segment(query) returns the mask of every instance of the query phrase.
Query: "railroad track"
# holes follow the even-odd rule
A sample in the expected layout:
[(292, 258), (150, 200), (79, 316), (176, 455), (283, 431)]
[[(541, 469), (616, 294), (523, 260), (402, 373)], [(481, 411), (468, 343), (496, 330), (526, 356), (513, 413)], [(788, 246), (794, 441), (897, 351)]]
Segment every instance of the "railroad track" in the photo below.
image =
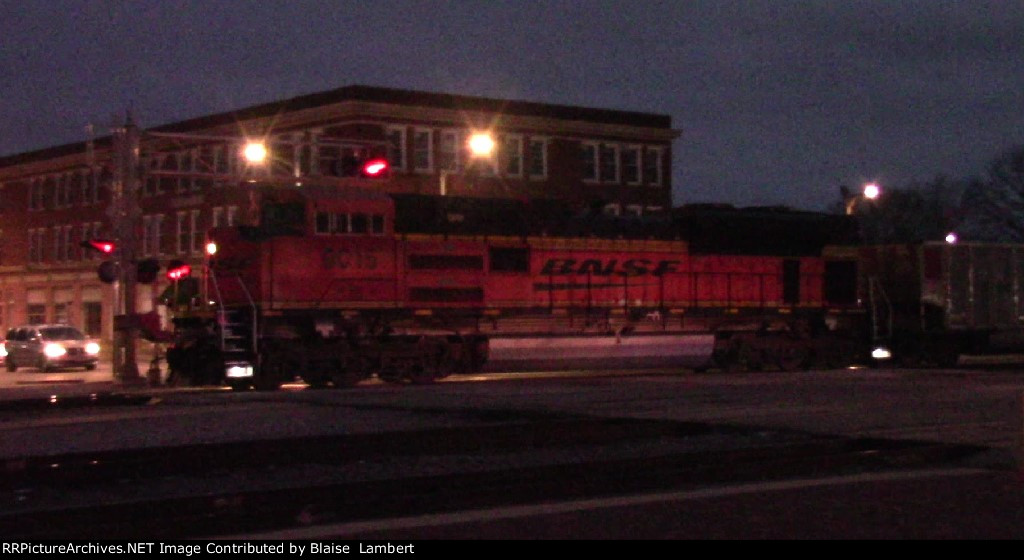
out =
[(5, 496), (0, 512), (0, 534), (6, 539), (176, 539), (247, 533), (315, 524), (380, 519), (395, 516), (571, 499), (744, 482), (951, 464), (985, 451), (984, 447), (875, 439), (854, 439), (740, 426), (658, 420), (616, 419), (510, 411), (506, 416), (492, 412), (492, 424), (385, 434), (336, 436), (79, 454), (7, 460), (0, 490)]

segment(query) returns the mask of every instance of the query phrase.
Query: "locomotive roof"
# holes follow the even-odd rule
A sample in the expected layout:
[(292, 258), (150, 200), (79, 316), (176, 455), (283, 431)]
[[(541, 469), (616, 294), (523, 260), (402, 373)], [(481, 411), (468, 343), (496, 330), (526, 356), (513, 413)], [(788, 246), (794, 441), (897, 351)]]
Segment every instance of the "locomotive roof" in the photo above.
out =
[(691, 254), (766, 254), (788, 256), (818, 255), (825, 245), (857, 243), (856, 223), (850, 217), (775, 207), (736, 208), (726, 205), (697, 205), (683, 206), (661, 215), (638, 217), (619, 217), (605, 215), (598, 210), (579, 211), (565, 201), (548, 199), (519, 200), (511, 199), (488, 199), (403, 194), (391, 196), (395, 202), (395, 228), (397, 233), (414, 233), (460, 235), (499, 235), (679, 240), (687, 240)]
[(397, 233), (424, 233), (429, 234), (527, 236), (618, 238), (628, 239), (673, 239), (667, 218), (637, 218), (608, 216), (597, 212), (580, 212), (564, 201), (551, 199), (488, 199), (399, 194), (392, 196), (395, 202), (395, 228)]

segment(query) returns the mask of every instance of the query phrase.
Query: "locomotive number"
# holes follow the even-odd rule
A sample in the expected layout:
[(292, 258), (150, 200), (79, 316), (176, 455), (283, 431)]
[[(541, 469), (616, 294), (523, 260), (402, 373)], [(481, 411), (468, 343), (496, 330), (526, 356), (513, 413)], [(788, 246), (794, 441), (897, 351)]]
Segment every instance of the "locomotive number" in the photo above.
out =
[(328, 270), (333, 269), (345, 270), (350, 269), (375, 270), (378, 266), (378, 261), (377, 256), (371, 253), (332, 248), (325, 248), (322, 252), (322, 257), (323, 267)]

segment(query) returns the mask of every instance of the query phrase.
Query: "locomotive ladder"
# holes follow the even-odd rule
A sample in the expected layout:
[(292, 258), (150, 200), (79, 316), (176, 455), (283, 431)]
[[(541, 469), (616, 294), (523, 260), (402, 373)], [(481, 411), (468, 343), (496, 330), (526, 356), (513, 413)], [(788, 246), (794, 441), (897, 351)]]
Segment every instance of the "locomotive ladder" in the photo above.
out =
[[(229, 354), (237, 358), (241, 355), (250, 355), (255, 359), (258, 355), (258, 326), (257, 309), (250, 292), (239, 274), (234, 275), (249, 302), (250, 318), (247, 325), (245, 321), (239, 321), (235, 314), (238, 310), (227, 311), (224, 306), (216, 273), (211, 270), (209, 272), (217, 299), (218, 310), (217, 317), (221, 354), (228, 360)], [(245, 344), (237, 345), (239, 341), (248, 342), (247, 349)], [(240, 331), (247, 331), (246, 335), (240, 334)], [(229, 321), (230, 317), (235, 321)]]

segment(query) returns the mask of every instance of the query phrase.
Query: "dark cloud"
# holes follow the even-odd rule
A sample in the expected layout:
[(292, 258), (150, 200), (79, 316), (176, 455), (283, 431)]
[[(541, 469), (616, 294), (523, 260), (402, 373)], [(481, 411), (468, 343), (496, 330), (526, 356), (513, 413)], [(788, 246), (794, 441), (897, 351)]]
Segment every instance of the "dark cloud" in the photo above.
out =
[(986, 161), (1010, 145), (1024, 143), (1024, 4), (1004, 2), (728, 2), (584, 1), (536, 2), (426, 1), (361, 3), (329, 1), (49, 1), (21, 0), (0, 5), (0, 153), (6, 154), (82, 139), (86, 123), (109, 124), (113, 115), (131, 106), (142, 123), (152, 125), (354, 83), (667, 113), (683, 134), (675, 147), (676, 202), (705, 200), (821, 208), (836, 199), (837, 184), (874, 180), (897, 184), (941, 174), (957, 176), (979, 172)]

